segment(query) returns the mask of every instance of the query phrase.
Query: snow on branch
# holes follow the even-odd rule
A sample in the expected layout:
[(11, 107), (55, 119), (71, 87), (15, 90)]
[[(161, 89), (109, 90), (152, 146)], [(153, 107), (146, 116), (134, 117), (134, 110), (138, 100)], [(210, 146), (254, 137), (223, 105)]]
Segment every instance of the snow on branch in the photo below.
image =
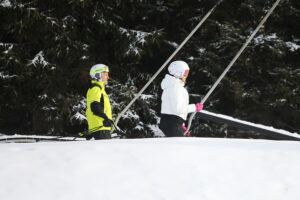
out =
[(74, 114), (71, 118), (71, 120), (74, 120), (75, 119), (81, 123), (85, 121), (86, 119), (85, 115), (78, 112)]
[(5, 7), (12, 7), (12, 5), (10, 1), (11, 0), (4, 0), (4, 1), (0, 3), (0, 6)]
[(145, 38), (150, 36), (153, 34), (149, 33), (146, 33), (148, 32), (134, 30), (126, 29), (121, 27), (120, 30), (121, 34), (123, 34), (127, 36), (129, 38), (135, 38), (135, 41), (138, 43), (142, 44), (142, 45), (146, 43), (146, 39)]
[(290, 51), (295, 51), (299, 49), (300, 47), (300, 45), (299, 45), (295, 43), (290, 41), (286, 42), (282, 41), (284, 40), (279, 39), (279, 38), (276, 33), (273, 33), (269, 35), (262, 35), (262, 34), (258, 36), (255, 38), (254, 39), (254, 43), (257, 45), (264, 44), (265, 42), (269, 42), (271, 41), (279, 43), (284, 43), (287, 48), (289, 48)]
[(77, 121), (81, 124), (85, 122), (86, 120), (85, 112), (86, 108), (86, 101), (85, 97), (81, 96), (74, 96), (73, 98), (77, 100), (78, 102), (73, 105), (72, 108), (72, 113), (76, 113), (71, 115), (71, 120), (72, 122)]
[(161, 30), (157, 30), (149, 32), (142, 31), (129, 29), (124, 28), (120, 27), (119, 30), (119, 32), (123, 35), (125, 35), (129, 40), (130, 38), (131, 42), (126, 52), (125, 51), (125, 55), (132, 55), (130, 54), (136, 55), (140, 55), (142, 50), (140, 47), (143, 47), (144, 45), (149, 43), (149, 41), (154, 41), (157, 36), (161, 36), (162, 33)]
[(43, 51), (41, 51), (34, 57), (35, 58), (31, 60), (28, 64), (29, 65), (27, 66), (32, 65), (36, 67), (40, 64), (41, 66), (42, 64), (43, 68), (49, 65), (49, 64), (50, 63), (45, 60)]
[(292, 42), (286, 42), (287, 47), (292, 51), (295, 51), (299, 49), (300, 47), (300, 45), (298, 45)]
[(7, 80), (11, 79), (15, 77), (17, 77), (17, 75), (10, 75), (3, 73), (5, 72), (0, 72), (0, 79)]
[(9, 43), (1, 43), (0, 41), (0, 46), (4, 47), (5, 48), (7, 49), (2, 53), (7, 54), (13, 49), (14, 45), (15, 44)]

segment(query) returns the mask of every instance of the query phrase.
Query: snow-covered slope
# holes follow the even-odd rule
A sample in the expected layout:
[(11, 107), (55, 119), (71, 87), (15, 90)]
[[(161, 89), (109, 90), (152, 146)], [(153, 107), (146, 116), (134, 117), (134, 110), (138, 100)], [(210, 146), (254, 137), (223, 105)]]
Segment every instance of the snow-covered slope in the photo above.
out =
[(300, 143), (289, 141), (246, 140), (234, 139), (181, 138), (158, 138), (154, 139), (140, 139), (89, 141), (16, 144), (17, 143), (0, 144), (0, 199), (7, 200), (64, 200), (68, 199), (76, 200), (139, 199), (170, 199), (187, 200), (191, 199), (200, 200), (267, 200), (296, 200), (300, 199), (299, 187), (300, 183)]

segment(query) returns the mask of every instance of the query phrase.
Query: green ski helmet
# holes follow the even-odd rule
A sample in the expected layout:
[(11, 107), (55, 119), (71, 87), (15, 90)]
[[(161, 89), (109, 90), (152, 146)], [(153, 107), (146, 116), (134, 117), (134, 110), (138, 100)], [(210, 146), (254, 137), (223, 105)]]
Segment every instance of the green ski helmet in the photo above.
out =
[(109, 70), (108, 66), (107, 66), (103, 64), (97, 64), (93, 66), (90, 70), (90, 75), (92, 79), (92, 80), (101, 81), (102, 81), (101, 78), (101, 73), (104, 72), (109, 72)]

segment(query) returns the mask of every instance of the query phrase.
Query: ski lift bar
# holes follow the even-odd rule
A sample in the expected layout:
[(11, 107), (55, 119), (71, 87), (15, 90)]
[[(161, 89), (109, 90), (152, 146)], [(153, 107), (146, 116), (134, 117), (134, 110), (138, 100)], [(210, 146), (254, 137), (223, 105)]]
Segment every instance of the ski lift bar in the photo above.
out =
[(219, 123), (224, 123), (232, 126), (237, 128), (244, 129), (260, 133), (268, 136), (274, 139), (285, 140), (289, 140), (300, 141), (300, 135), (296, 133), (291, 133), (287, 131), (273, 128), (273, 127), (266, 126), (249, 122), (241, 120), (236, 119), (231, 117), (219, 114), (217, 114), (204, 110), (200, 111), (202, 112), (198, 112), (198, 116), (203, 119), (213, 121)]

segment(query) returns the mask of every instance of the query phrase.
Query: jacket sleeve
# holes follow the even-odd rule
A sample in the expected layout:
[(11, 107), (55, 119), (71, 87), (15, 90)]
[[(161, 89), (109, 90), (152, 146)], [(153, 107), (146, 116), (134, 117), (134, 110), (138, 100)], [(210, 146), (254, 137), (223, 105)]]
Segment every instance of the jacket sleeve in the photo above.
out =
[(107, 115), (104, 112), (104, 102), (100, 102), (104, 100), (101, 97), (103, 94), (100, 89), (101, 88), (95, 87), (94, 86), (91, 90), (91, 96), (90, 94), (91, 100), (91, 110), (93, 114), (102, 118), (107, 119), (108, 119)]
[(189, 104), (188, 107), (188, 113), (196, 112), (196, 105), (194, 104)]
[(170, 101), (172, 105), (173, 109), (173, 111), (177, 114), (184, 114), (184, 115), (188, 113), (194, 112), (196, 111), (196, 107), (195, 104), (188, 104), (188, 95), (187, 97), (183, 96), (183, 93), (178, 90), (174, 90), (175, 97)]
[(107, 115), (104, 112), (104, 106), (103, 102), (99, 102), (95, 101), (91, 103), (91, 109), (94, 115), (98, 116), (105, 119), (108, 119)]

